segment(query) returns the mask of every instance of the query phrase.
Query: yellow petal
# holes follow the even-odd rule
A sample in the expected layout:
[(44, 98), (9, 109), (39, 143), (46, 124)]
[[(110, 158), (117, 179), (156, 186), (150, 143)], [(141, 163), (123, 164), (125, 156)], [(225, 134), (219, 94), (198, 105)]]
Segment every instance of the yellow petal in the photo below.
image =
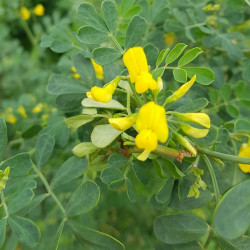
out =
[(121, 131), (126, 130), (133, 126), (136, 120), (137, 115), (130, 115), (132, 116), (117, 118), (111, 118), (109, 119), (109, 123), (116, 129)]
[(27, 118), (27, 115), (24, 107), (23, 106), (19, 106), (18, 109), (19, 114), (24, 118)]
[(34, 113), (38, 113), (42, 111), (43, 105), (44, 104), (40, 103), (38, 104), (33, 108), (31, 112)]
[(37, 4), (34, 9), (35, 10), (33, 10), (35, 15), (39, 16), (43, 16), (45, 12), (45, 9), (43, 5), (41, 4)]
[(139, 112), (136, 122), (136, 128), (139, 132), (144, 129), (151, 130), (157, 135), (157, 137), (160, 142), (164, 142), (167, 140), (168, 136), (168, 128), (166, 118), (165, 109), (161, 106), (156, 104), (152, 101), (151, 101), (142, 106)]
[(137, 76), (141, 74), (143, 72), (148, 72), (148, 66), (146, 56), (142, 47), (134, 47), (129, 49), (124, 53), (123, 57), (123, 61), (128, 70), (130, 78), (130, 80), (133, 84), (136, 80)]
[(173, 113), (173, 115), (180, 119), (184, 121), (193, 122), (201, 125), (207, 128), (210, 128), (210, 119), (208, 115), (204, 113)]
[(136, 92), (140, 94), (145, 92), (149, 89), (155, 90), (156, 88), (157, 90), (157, 83), (153, 78), (151, 74), (147, 72), (142, 72), (136, 77), (135, 86)]
[(103, 80), (104, 78), (104, 74), (103, 67), (95, 62), (91, 57), (91, 61), (95, 71), (96, 77), (97, 78), (100, 80)]
[[(243, 157), (249, 157), (250, 159), (250, 145), (249, 145), (245, 143), (243, 144), (242, 145), (239, 152), (238, 156)], [(244, 164), (238, 163), (238, 165), (242, 171), (246, 173), (250, 173), (250, 164)]]
[(189, 135), (195, 138), (202, 138), (206, 136), (208, 134), (209, 130), (210, 129), (199, 129), (191, 126), (187, 124), (182, 124), (180, 127), (183, 131), (185, 133), (188, 135)]
[(150, 153), (150, 151), (145, 150), (136, 158), (141, 161), (145, 161), (148, 157)]
[(157, 142), (158, 139), (156, 134), (153, 131), (144, 129), (145, 130), (140, 131), (140, 133), (136, 136), (135, 141), (137, 147), (141, 149), (144, 149), (148, 151), (152, 151), (156, 149), (158, 143)]
[(25, 7), (21, 7), (20, 11), (21, 13), (21, 18), (24, 20), (28, 20), (30, 18), (30, 14), (29, 10)]
[(196, 79), (196, 75), (194, 75), (191, 79), (191, 80), (184, 84), (176, 91), (170, 96), (167, 99), (166, 103), (169, 103), (174, 102), (181, 98), (182, 96), (186, 94), (189, 89), (191, 88), (194, 83)]

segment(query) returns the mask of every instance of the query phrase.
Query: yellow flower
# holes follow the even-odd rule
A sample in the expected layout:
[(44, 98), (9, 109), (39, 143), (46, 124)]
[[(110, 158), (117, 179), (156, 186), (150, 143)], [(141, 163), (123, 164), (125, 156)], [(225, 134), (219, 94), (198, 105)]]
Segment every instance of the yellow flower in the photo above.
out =
[(35, 10), (33, 10), (35, 15), (39, 16), (43, 16), (45, 12), (45, 9), (43, 5), (41, 4), (37, 4), (34, 9)]
[(117, 77), (109, 83), (104, 86), (103, 88), (95, 86), (91, 88), (91, 91), (86, 93), (87, 97), (95, 101), (101, 102), (103, 103), (107, 103), (111, 101), (112, 97), (113, 94), (120, 80), (120, 77)]
[(116, 129), (121, 131), (126, 130), (133, 126), (136, 121), (137, 114), (132, 115), (127, 117), (114, 118), (111, 118), (108, 120), (111, 125)]
[(208, 115), (204, 113), (173, 113), (173, 115), (179, 119), (184, 120), (182, 121), (193, 122), (199, 124), (207, 128), (210, 128), (210, 119)]
[(97, 78), (100, 80), (103, 80), (104, 78), (104, 74), (103, 67), (95, 62), (91, 57), (91, 61), (95, 71), (96, 77)]
[(172, 45), (175, 40), (174, 33), (172, 32), (168, 33), (167, 33), (165, 37), (165, 43), (167, 46)]
[(24, 107), (23, 106), (19, 106), (18, 109), (19, 114), (24, 118), (27, 118), (27, 115)]
[(157, 88), (157, 84), (150, 73), (149, 73), (147, 61), (146, 56), (142, 47), (134, 47), (129, 49), (124, 53), (123, 57), (123, 61), (128, 70), (130, 78), (131, 83), (135, 83), (135, 88), (137, 93), (143, 93), (147, 91), (149, 89), (154, 90)]
[(206, 136), (208, 134), (209, 130), (210, 129), (201, 129), (193, 127), (187, 124), (181, 124), (180, 127), (183, 131), (185, 133), (188, 135), (189, 135), (195, 138), (202, 138)]
[(79, 79), (80, 78), (80, 74), (78, 74), (75, 67), (73, 66), (72, 65), (71, 69), (74, 73), (73, 76), (75, 79)]
[[(244, 143), (243, 145), (242, 143), (238, 156), (243, 157), (250, 157), (250, 146), (248, 142), (248, 144)], [(242, 171), (246, 173), (250, 173), (250, 164), (246, 164), (238, 163), (238, 165)]]
[(170, 96), (169, 96), (165, 102), (165, 104), (177, 101), (179, 99), (186, 94), (189, 89), (191, 88), (194, 83), (196, 79), (196, 73), (191, 79), (191, 80), (184, 84), (176, 91)]
[(6, 121), (7, 121), (12, 124), (15, 124), (17, 120), (15, 116), (12, 114), (7, 114), (6, 117)]
[(31, 112), (37, 114), (35, 113), (40, 113), (43, 107), (43, 104), (42, 103), (38, 103), (32, 110)]
[(168, 137), (168, 128), (166, 118), (165, 109), (161, 106), (158, 105), (151, 101), (142, 106), (139, 111), (138, 116), (136, 120), (136, 128), (139, 133), (135, 138), (135, 142), (137, 147), (144, 150), (138, 157), (138, 159), (143, 161), (146, 160), (150, 152), (156, 149), (158, 140), (162, 143), (166, 141)]
[(24, 20), (28, 20), (30, 17), (30, 12), (26, 7), (22, 6), (20, 10), (22, 20), (23, 19)]

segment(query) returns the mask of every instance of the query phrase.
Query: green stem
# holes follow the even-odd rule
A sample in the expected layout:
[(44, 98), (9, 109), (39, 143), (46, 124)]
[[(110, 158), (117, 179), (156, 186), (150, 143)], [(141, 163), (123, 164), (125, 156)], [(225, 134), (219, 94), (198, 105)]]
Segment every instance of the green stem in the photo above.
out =
[(32, 164), (34, 165), (32, 166), (34, 170), (40, 178), (45, 186), (47, 190), (49, 195), (51, 195), (54, 200), (57, 204), (59, 208), (62, 212), (64, 216), (65, 219), (67, 219), (66, 213), (64, 208), (61, 203), (58, 199), (57, 197), (51, 189), (49, 185), (49, 184), (44, 176), (41, 172), (36, 166), (36, 165)]
[(26, 32), (27, 36), (28, 37), (30, 41), (33, 46), (36, 46), (36, 40), (26, 21), (22, 20), (21, 19), (21, 23), (23, 27), (25, 32)]
[(130, 83), (129, 82), (132, 92), (133, 92), (133, 96), (134, 96), (136, 101), (139, 106), (142, 106), (143, 105), (143, 101), (139, 98), (136, 92), (134, 84)]
[(9, 216), (8, 210), (4, 195), (3, 190), (1, 192), (1, 201), (4, 209), (5, 215), (4, 219), (5, 218), (6, 220)]
[(214, 174), (214, 170), (211, 164), (211, 163), (206, 155), (202, 155), (202, 157), (205, 163), (206, 164), (210, 174), (211, 178), (214, 191), (215, 195), (216, 204), (218, 204), (219, 200), (220, 200), (220, 196), (219, 189), (215, 173)]
[(131, 115), (130, 100), (130, 93), (128, 90), (127, 95), (127, 111), (128, 115)]
[(115, 44), (121, 53), (122, 55), (124, 52), (124, 51), (117, 40), (116, 39), (111, 32), (109, 35), (110, 36), (112, 40)]
[(208, 247), (212, 239), (213, 239), (214, 232), (210, 227), (209, 232), (209, 234), (205, 243), (204, 244), (204, 248), (202, 249), (206, 250)]
[(218, 158), (222, 160), (238, 163), (246, 164), (250, 164), (250, 158), (248, 157), (241, 157), (233, 155), (226, 154), (218, 152), (203, 148), (198, 147), (198, 151), (207, 155), (212, 156), (216, 158)]
[(144, 93), (142, 94), (144, 102), (145, 103), (147, 103), (147, 98), (146, 93)]

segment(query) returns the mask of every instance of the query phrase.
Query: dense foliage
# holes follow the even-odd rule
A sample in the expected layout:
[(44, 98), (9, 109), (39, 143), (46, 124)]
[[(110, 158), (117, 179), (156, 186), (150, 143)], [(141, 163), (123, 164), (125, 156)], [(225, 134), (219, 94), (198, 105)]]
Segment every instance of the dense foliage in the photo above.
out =
[(250, 63), (249, 59), (250, 35), (250, 2), (246, 0), (185, 0), (147, 0), (37, 1), (1, 0), (0, 5), (0, 235), (0, 248), (5, 250), (24, 249), (133, 249), (227, 249), (250, 249), (250, 243), (250, 182), (249, 178), (250, 166)]

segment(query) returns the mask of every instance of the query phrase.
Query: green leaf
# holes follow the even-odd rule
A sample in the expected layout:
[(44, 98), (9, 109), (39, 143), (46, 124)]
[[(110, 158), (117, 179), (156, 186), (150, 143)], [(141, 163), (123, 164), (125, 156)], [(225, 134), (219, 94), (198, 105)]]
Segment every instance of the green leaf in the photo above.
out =
[(55, 236), (55, 239), (53, 241), (51, 250), (52, 249), (58, 250), (59, 247), (62, 234), (65, 224), (66, 220), (63, 219), (58, 228)]
[(165, 69), (166, 68), (163, 67), (159, 68), (155, 70), (152, 71), (152, 75), (155, 80), (159, 77), (162, 77), (163, 73), (164, 73)]
[(15, 192), (14, 194), (10, 194), (10, 196), (6, 195), (6, 200), (8, 204), (8, 210), (9, 214), (13, 214), (16, 213), (22, 209), (33, 199), (34, 195), (33, 191), (29, 189), (23, 189), (25, 190), (20, 189), (19, 192)]
[(72, 43), (64, 41), (54, 40), (51, 44), (50, 49), (51, 47), (51, 50), (57, 53), (64, 53), (72, 49), (73, 47)]
[[(148, 181), (149, 181), (149, 177), (146, 171), (147, 171), (148, 165), (147, 165), (143, 162), (142, 162), (135, 160), (132, 163), (132, 167), (135, 174), (138, 179), (142, 184), (147, 185)], [(150, 165), (149, 167), (151, 167)]]
[(85, 213), (93, 209), (97, 204), (99, 200), (100, 196), (100, 190), (96, 183), (92, 181), (86, 181), (76, 189), (74, 193), (71, 196), (66, 208), (66, 212), (67, 216), (72, 217)]
[(97, 147), (91, 142), (83, 142), (78, 144), (72, 149), (73, 154), (78, 157), (80, 157), (80, 158), (90, 154), (94, 152), (99, 148)]
[(157, 160), (161, 167), (163, 171), (167, 174), (171, 173), (172, 177), (177, 178), (183, 177), (184, 175), (173, 162), (166, 158), (162, 158), (162, 160)]
[(91, 135), (91, 140), (92, 142), (96, 147), (103, 148), (107, 146), (113, 142), (122, 132), (113, 128), (112, 125), (108, 124), (104, 125), (99, 125), (95, 127)]
[(239, 114), (239, 110), (238, 107), (232, 104), (229, 104), (225, 106), (226, 111), (230, 116), (234, 118), (238, 118)]
[(36, 163), (38, 167), (38, 168), (42, 168), (46, 163), (49, 159), (53, 151), (55, 145), (55, 141), (54, 137), (47, 133), (42, 133), (44, 134), (39, 134), (37, 139), (36, 146)]
[(165, 63), (166, 61), (166, 64), (169, 64), (176, 60), (181, 54), (185, 49), (187, 46), (187, 45), (183, 43), (178, 43), (180, 44), (175, 45), (175, 47), (171, 50), (167, 56)]
[(168, 47), (167, 49), (163, 49), (160, 53), (157, 58), (156, 64), (157, 68), (165, 59), (167, 55), (170, 50)]
[(125, 181), (127, 191), (127, 195), (129, 199), (132, 203), (136, 202), (136, 194), (134, 186), (130, 179), (127, 177), (126, 176)]
[(235, 130), (238, 131), (245, 132), (249, 132), (250, 130), (250, 120), (242, 119), (237, 119), (234, 125), (235, 125)]
[(89, 44), (98, 44), (104, 42), (109, 39), (109, 35), (105, 32), (96, 29), (91, 26), (82, 26), (78, 31), (78, 37), (80, 41)]
[(245, 235), (237, 239), (229, 241), (219, 237), (217, 237), (220, 245), (223, 248), (221, 249), (230, 250), (248, 250), (250, 247), (250, 237)]
[(67, 118), (65, 122), (68, 127), (74, 131), (78, 129), (81, 126), (85, 124), (94, 120), (94, 117), (90, 115), (86, 115), (82, 114), (82, 115), (75, 116), (73, 117)]
[(197, 112), (201, 110), (207, 106), (208, 104), (208, 100), (205, 98), (197, 98), (199, 99), (195, 99), (190, 101), (184, 105), (180, 107), (175, 110), (176, 112), (185, 113), (193, 112)]
[(187, 72), (185, 70), (181, 69), (174, 69), (173, 72), (174, 79), (178, 82), (185, 83), (187, 82)]
[(147, 29), (147, 23), (145, 19), (139, 16), (134, 16), (129, 23), (128, 28), (126, 33), (125, 42), (125, 49), (141, 44), (142, 38)]
[(201, 138), (191, 138), (192, 140), (193, 141), (199, 145), (207, 146), (208, 145), (212, 145), (216, 140), (218, 135), (218, 131), (217, 127), (216, 127), (212, 125), (209, 130), (208, 134), (205, 137)]
[(211, 84), (214, 80), (214, 75), (213, 71), (207, 68), (203, 67), (183, 67), (182, 69), (186, 70), (189, 78), (192, 78), (196, 73), (196, 82), (203, 85), (207, 85)]
[(104, 169), (103, 169), (101, 173), (101, 180), (106, 184), (111, 184), (111, 183), (116, 181), (119, 180), (123, 180), (124, 178), (123, 172), (120, 169), (116, 168), (109, 167)]
[(130, 19), (136, 15), (140, 15), (139, 14), (141, 11), (141, 6), (139, 5), (135, 5), (129, 9), (123, 16), (124, 19)]
[(50, 94), (54, 95), (71, 94), (75, 94), (84, 93), (89, 90), (89, 87), (84, 86), (81, 82), (77, 81), (78, 80), (71, 79), (65, 76), (57, 74), (55, 74), (50, 77), (47, 87), (47, 92)]
[[(158, 243), (156, 246), (155, 250), (202, 250), (202, 249), (198, 242), (187, 242), (189, 243), (177, 244), (172, 244)], [(228, 248), (227, 250), (229, 250)]]
[(107, 27), (103, 19), (100, 17), (95, 8), (91, 3), (82, 3), (79, 7), (77, 11), (81, 19), (87, 24), (99, 30), (106, 31), (107, 31)]
[(108, 160), (108, 164), (110, 167), (119, 168), (123, 167), (127, 165), (129, 160), (124, 155), (117, 153), (113, 153), (109, 156)]
[(70, 182), (82, 175), (87, 169), (87, 162), (86, 158), (79, 158), (72, 156), (63, 163), (57, 171), (54, 176), (54, 177), (51, 182), (50, 187), (53, 189)]
[(241, 236), (248, 228), (250, 224), (250, 198), (249, 200), (250, 194), (250, 180), (247, 180), (235, 186), (228, 191), (223, 197), (217, 206), (215, 212), (213, 224), (214, 226), (214, 230), (222, 237), (230, 240), (235, 239)]
[(63, 94), (56, 97), (56, 104), (57, 108), (63, 111), (71, 111), (76, 109), (80, 107), (81, 107), (81, 102), (83, 98), (83, 94)]
[(178, 66), (181, 67), (191, 62), (192, 61), (203, 52), (199, 47), (196, 47), (190, 50), (181, 57), (178, 62)]
[(177, 215), (164, 216), (159, 218), (155, 220), (154, 227), (154, 231), (157, 238), (162, 241), (169, 244), (177, 244), (189, 242), (197, 240), (201, 237), (206, 234), (208, 230), (208, 226), (205, 221), (198, 217), (194, 215), (190, 214), (181, 214)]
[(6, 229), (6, 218), (3, 217), (0, 221), (0, 247), (1, 249), (5, 241)]
[(117, 101), (112, 99), (110, 102), (106, 103), (99, 102), (92, 100), (88, 98), (84, 98), (82, 102), (82, 106), (87, 107), (101, 108), (108, 109), (125, 110), (125, 108), (122, 104)]
[(84, 226), (70, 219), (69, 223), (76, 235), (85, 241), (84, 248), (88, 249), (109, 250), (125, 250), (125, 248), (123, 244), (119, 241), (111, 236), (106, 234)]
[(106, 24), (110, 31), (112, 32), (116, 31), (117, 25), (118, 15), (118, 11), (117, 6), (115, 2), (116, 1), (104, 0), (101, 6), (103, 16)]
[(144, 52), (145, 52), (148, 63), (148, 64), (153, 66), (155, 63), (158, 56), (159, 51), (157, 47), (156, 47), (152, 44), (148, 43), (150, 44), (147, 44), (144, 48)]
[(75, 54), (73, 55), (72, 56), (72, 60), (77, 73), (79, 73), (81, 77), (85, 83), (87, 83), (89, 84), (85, 86), (88, 88), (93, 85), (94, 85), (95, 81), (95, 72), (92, 64), (90, 59), (89, 58), (85, 58), (82, 54)]
[(228, 84), (223, 84), (220, 90), (220, 94), (223, 100), (225, 101), (229, 100), (230, 97), (232, 92), (231, 86)]
[(125, 15), (123, 14), (125, 13), (134, 5), (135, 1), (136, 0), (122, 0), (120, 5), (119, 8), (119, 12), (121, 15)]
[(0, 163), (2, 159), (5, 151), (5, 149), (7, 145), (8, 138), (7, 137), (7, 128), (5, 122), (3, 118), (0, 118), (0, 139), (1, 137), (0, 144)]
[(26, 175), (28, 172), (32, 167), (32, 162), (29, 154), (27, 153), (21, 153), (12, 157), (5, 161), (0, 164), (0, 170), (3, 170), (9, 166), (10, 166), (10, 170), (9, 177), (18, 177)]
[(93, 50), (93, 58), (95, 62), (101, 65), (105, 65), (110, 64), (114, 62), (118, 59), (120, 58), (121, 54), (122, 53), (118, 50), (111, 48), (97, 48)]
[(8, 217), (8, 223), (11, 229), (15, 234), (20, 242), (24, 243), (26, 245), (31, 248), (35, 247), (38, 243), (40, 236), (40, 231), (37, 225), (32, 221), (26, 218), (20, 217), (15, 215), (11, 215), (13, 216)]
[(32, 200), (21, 212), (21, 213), (26, 214), (27, 214), (35, 208), (44, 200), (48, 197), (48, 194), (46, 193), (44, 194), (36, 195)]
[(161, 203), (165, 203), (169, 201), (170, 200), (174, 185), (174, 178), (170, 177), (157, 192), (155, 196), (155, 197), (157, 201), (157, 202)]

